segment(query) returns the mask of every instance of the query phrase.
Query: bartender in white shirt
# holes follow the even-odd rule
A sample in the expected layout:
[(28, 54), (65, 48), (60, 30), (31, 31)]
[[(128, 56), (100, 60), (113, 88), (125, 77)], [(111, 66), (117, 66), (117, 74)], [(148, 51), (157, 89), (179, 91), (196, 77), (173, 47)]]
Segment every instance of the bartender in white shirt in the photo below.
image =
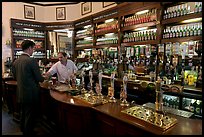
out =
[(62, 83), (69, 81), (67, 80), (76, 79), (76, 73), (78, 70), (78, 69), (72, 60), (68, 59), (67, 58), (67, 54), (64, 52), (60, 52), (59, 51), (58, 56), (59, 61), (54, 64), (45, 74), (46, 77), (49, 77), (57, 73), (57, 77), (59, 82), (64, 82)]

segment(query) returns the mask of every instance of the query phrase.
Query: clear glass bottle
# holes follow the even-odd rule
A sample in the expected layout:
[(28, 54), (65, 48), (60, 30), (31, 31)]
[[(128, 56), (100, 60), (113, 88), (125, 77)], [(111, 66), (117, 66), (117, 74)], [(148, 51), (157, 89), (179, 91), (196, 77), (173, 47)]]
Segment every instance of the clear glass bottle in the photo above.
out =
[(181, 16), (185, 15), (184, 14), (184, 4), (182, 4), (181, 7)]
[(183, 37), (183, 26), (180, 26), (180, 28), (179, 37)]
[(181, 14), (181, 6), (179, 4), (177, 7), (177, 15), (176, 15), (178, 18)]
[(199, 9), (198, 6), (198, 2), (195, 2), (194, 13), (197, 13)]
[(183, 37), (186, 37), (186, 31), (187, 33), (186, 26), (186, 25), (183, 25)]
[(184, 5), (184, 15), (187, 15), (187, 7), (188, 7), (187, 3), (185, 4)]

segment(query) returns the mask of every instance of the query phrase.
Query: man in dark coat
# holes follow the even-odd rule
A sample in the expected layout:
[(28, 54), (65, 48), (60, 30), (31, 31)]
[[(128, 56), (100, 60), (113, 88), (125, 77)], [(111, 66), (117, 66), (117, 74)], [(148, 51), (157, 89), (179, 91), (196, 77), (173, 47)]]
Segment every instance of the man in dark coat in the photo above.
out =
[(43, 82), (44, 80), (40, 72), (39, 66), (36, 60), (36, 59), (30, 57), (33, 53), (33, 49), (35, 45), (36, 44), (32, 41), (28, 40), (24, 40), (21, 45), (23, 52), (18, 59), (17, 58), (13, 64), (13, 71), (14, 77), (17, 81), (17, 100), (20, 105), (21, 113), (21, 118), (20, 123), (21, 129), (24, 135), (34, 135), (34, 131), (33, 130), (36, 123), (36, 119), (39, 113), (40, 109), (39, 102), (40, 104), (40, 89), (39, 82)]

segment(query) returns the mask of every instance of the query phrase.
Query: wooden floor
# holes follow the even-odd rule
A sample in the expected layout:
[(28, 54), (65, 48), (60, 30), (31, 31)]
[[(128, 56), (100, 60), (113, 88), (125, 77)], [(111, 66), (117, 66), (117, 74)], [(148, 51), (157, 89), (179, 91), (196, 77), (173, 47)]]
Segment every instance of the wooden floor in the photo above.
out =
[[(14, 120), (13, 119), (12, 114), (8, 113), (8, 110), (6, 106), (4, 105), (2, 105), (2, 135), (23, 135), (21, 131), (20, 130), (19, 122), (18, 122)], [(39, 124), (35, 129), (37, 135), (53, 135), (53, 133), (47, 129), (41, 124)]]

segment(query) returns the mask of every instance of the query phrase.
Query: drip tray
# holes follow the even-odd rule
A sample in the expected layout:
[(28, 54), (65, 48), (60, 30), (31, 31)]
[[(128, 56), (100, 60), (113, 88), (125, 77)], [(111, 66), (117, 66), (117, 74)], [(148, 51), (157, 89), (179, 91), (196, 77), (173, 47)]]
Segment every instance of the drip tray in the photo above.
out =
[[(163, 106), (163, 109), (164, 113), (174, 114), (175, 115), (187, 118), (191, 118), (189, 117), (193, 116), (194, 113), (186, 111), (181, 110), (168, 107)], [(145, 103), (147, 104), (143, 104), (143, 106), (154, 109), (155, 111), (155, 104), (151, 103)]]
[(167, 115), (162, 114), (158, 113), (151, 109), (143, 107), (138, 105), (139, 106), (135, 106), (121, 111), (122, 112), (129, 115), (144, 121), (154, 126), (160, 130), (164, 131), (168, 129), (177, 123), (177, 119), (169, 116)]
[(78, 95), (77, 96), (73, 96), (73, 97), (81, 100), (93, 106), (101, 105), (107, 103), (108, 103), (108, 101), (105, 96), (99, 96), (91, 95), (88, 93), (84, 94)]

